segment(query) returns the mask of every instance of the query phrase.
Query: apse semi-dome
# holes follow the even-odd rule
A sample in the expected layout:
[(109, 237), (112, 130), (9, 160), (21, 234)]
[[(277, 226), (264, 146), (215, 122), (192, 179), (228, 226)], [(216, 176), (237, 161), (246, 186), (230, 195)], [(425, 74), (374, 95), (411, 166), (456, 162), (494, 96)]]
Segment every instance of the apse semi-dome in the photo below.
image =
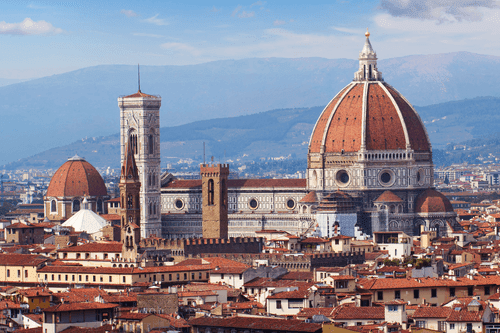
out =
[(448, 198), (441, 193), (433, 189), (427, 189), (418, 196), (415, 203), (415, 213), (435, 213), (450, 212), (454, 212), (452, 205)]
[(46, 197), (87, 196), (107, 196), (107, 190), (103, 179), (97, 170), (88, 162), (83, 158), (76, 155), (69, 159), (56, 171), (51, 180), (47, 190)]

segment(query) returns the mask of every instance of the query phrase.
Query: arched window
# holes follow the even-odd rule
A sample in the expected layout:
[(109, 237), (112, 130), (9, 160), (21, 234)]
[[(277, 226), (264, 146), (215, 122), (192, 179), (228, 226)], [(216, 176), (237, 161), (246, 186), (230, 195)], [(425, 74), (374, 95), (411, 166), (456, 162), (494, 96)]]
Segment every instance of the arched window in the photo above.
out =
[(310, 181), (310, 185), (312, 188), (316, 188), (317, 186), (317, 174), (316, 170), (313, 170), (312, 176)]
[(129, 140), (131, 147), (132, 152), (135, 154), (139, 153), (138, 152), (137, 146), (137, 135), (135, 130), (132, 130), (129, 135)]
[(363, 79), (366, 79), (366, 65), (363, 65)]
[(369, 68), (368, 78), (371, 79), (372, 77), (372, 66), (370, 63)]
[(214, 205), (214, 181), (213, 179), (209, 179), (208, 184), (208, 205)]
[(134, 208), (133, 205), (133, 197), (130, 193), (128, 196), (127, 205), (127, 209), (131, 209)]
[(149, 215), (152, 215), (152, 203), (150, 203), (149, 206)]
[(155, 204), (153, 204), (153, 215), (156, 215), (157, 207), (157, 205)]
[(78, 212), (80, 209), (80, 203), (79, 199), (74, 199), (73, 202), (73, 210), (71, 211), (75, 212)]
[(121, 201), (121, 208), (125, 208), (126, 207), (125, 204), (125, 199), (123, 195), (122, 194)]
[(97, 212), (102, 213), (103, 211), (103, 203), (101, 199), (98, 199), (97, 202)]
[(57, 212), (57, 207), (56, 202), (55, 200), (51, 200), (51, 212)]
[(149, 174), (148, 179), (148, 186), (151, 186), (152, 184), (152, 174)]

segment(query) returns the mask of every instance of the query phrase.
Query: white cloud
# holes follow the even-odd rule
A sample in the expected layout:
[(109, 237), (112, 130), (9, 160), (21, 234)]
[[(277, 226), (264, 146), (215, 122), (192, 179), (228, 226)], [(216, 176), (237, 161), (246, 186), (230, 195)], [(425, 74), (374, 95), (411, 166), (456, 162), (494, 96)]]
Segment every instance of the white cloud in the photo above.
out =
[(164, 20), (166, 19), (162, 19), (158, 18), (159, 14), (157, 14), (153, 16), (144, 20), (146, 22), (157, 25), (162, 26), (170, 24)]
[(497, 0), (381, 0), (380, 4), (380, 8), (389, 14), (394, 17), (401, 17), (414, 18), (424, 20), (431, 20), (440, 22), (459, 21), (479, 21), (483, 19), (483, 14), (479, 9), (490, 8), (499, 8)]
[(394, 17), (388, 14), (381, 14), (374, 17), (374, 21), (378, 27), (390, 30), (392, 33), (405, 32), (409, 32), (413, 34), (424, 33), (429, 33), (435, 36), (442, 34), (475, 34), (479, 33), (488, 34), (498, 34), (500, 26), (500, 9), (495, 9), (493, 10), (480, 10), (483, 17), (482, 21), (450, 21), (442, 22), (427, 20), (423, 21), (417, 18), (398, 17)]
[(266, 4), (266, 2), (264, 1), (258, 1), (256, 2), (251, 4), (250, 7), (251, 8), (254, 6), (262, 6)]
[(163, 37), (165, 36), (156, 34), (140, 33), (132, 33), (133, 36), (145, 37), (160, 38), (165, 38)]
[(59, 34), (63, 32), (63, 30), (59, 28), (55, 28), (51, 23), (41, 20), (37, 22), (34, 21), (30, 18), (25, 18), (22, 22), (18, 23), (7, 23), (4, 21), (0, 22), (0, 34), (19, 35), (52, 35)]
[(256, 12), (248, 12), (244, 11), (242, 12), (237, 16), (240, 18), (249, 18), (254, 17), (255, 13)]
[(286, 24), (286, 22), (282, 20), (275, 20), (273, 23), (274, 26), (277, 26)]
[(135, 17), (140, 16), (137, 13), (132, 10), (127, 10), (123, 9), (119, 12), (130, 18), (131, 17)]
[(238, 5), (233, 11), (231, 15), (232, 17), (236, 16), (236, 15), (243, 7), (240, 5)]
[(202, 53), (196, 48), (184, 43), (176, 42), (170, 42), (168, 43), (164, 43), (159, 46), (162, 48), (168, 50), (179, 52), (186, 53), (186, 52), (194, 56), (198, 56)]
[(333, 29), (341, 32), (345, 32), (345, 33), (361, 35), (364, 34), (364, 31), (359, 29), (355, 29), (339, 27), (332, 27)]

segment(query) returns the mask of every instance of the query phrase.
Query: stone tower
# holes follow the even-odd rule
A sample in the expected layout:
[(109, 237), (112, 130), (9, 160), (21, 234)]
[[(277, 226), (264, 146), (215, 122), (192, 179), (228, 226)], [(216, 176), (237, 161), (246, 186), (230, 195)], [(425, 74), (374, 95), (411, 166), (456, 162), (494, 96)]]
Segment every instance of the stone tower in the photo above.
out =
[(118, 104), (120, 109), (121, 143), (121, 164), (124, 162), (127, 148), (125, 143), (129, 142), (134, 156), (138, 171), (139, 180), (141, 184), (140, 191), (140, 224), (142, 237), (148, 237), (155, 234), (161, 235), (160, 189), (160, 141), (159, 114), (161, 103), (161, 97), (145, 94), (139, 89), (137, 93), (130, 95), (118, 98)]
[(140, 199), (141, 185), (137, 168), (132, 150), (132, 145), (128, 141), (127, 148), (122, 165), (119, 185), (120, 193), (121, 208), (120, 212), (121, 220), (122, 257), (127, 260), (135, 260), (137, 256), (137, 252), (140, 241), (140, 222), (141, 214)]
[(203, 164), (199, 166), (202, 182), (202, 230), (203, 238), (228, 238), (228, 186), (227, 182), (229, 173), (229, 165), (225, 164), (211, 165)]

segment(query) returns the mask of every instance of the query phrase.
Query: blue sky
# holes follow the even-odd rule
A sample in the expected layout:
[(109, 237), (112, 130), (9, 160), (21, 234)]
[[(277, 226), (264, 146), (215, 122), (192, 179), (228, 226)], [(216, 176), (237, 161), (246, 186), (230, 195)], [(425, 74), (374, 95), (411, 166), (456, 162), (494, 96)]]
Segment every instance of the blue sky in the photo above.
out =
[(429, 54), (464, 51), (500, 56), (500, 4), (498, 0), (409, 0), (335, 1), (221, 1), (91, 1), (3, 1), (0, 5), (0, 78), (25, 79), (56, 74), (85, 67), (103, 64), (184, 65), (217, 60), (259, 57), (315, 57), (355, 59), (363, 44), (365, 28), (370, 27), (372, 43), (380, 59), (417, 54)]

